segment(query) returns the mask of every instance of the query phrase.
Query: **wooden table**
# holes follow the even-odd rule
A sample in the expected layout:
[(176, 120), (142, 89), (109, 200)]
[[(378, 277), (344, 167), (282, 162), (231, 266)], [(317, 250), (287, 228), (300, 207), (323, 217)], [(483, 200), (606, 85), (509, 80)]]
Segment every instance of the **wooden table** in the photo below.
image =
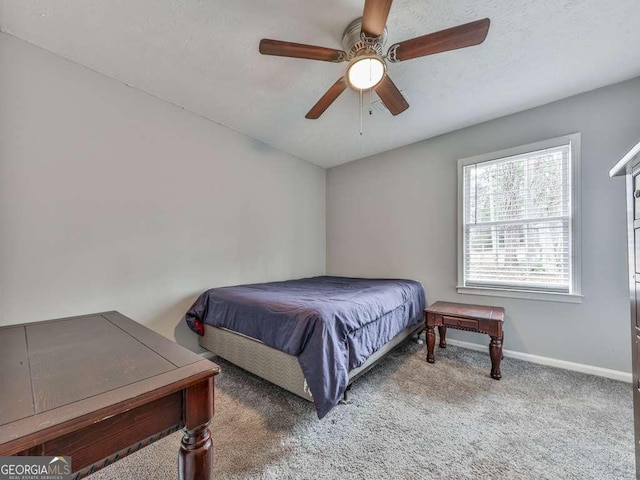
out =
[(435, 333), (434, 328), (438, 326), (440, 338), (439, 348), (446, 348), (446, 327), (488, 334), (491, 338), (489, 348), (492, 367), (491, 372), (491, 377), (497, 380), (501, 379), (500, 363), (503, 357), (503, 342), (504, 338), (503, 325), (505, 310), (501, 307), (474, 305), (437, 301), (425, 310), (425, 319), (427, 342), (427, 362), (434, 363)]
[(214, 376), (220, 371), (217, 365), (165, 338), (117, 312), (97, 314), (4, 327), (0, 328), (0, 455), (72, 456), (73, 479), (83, 477), (179, 429), (184, 433), (178, 455), (178, 471), (181, 479), (210, 479), (212, 463), (211, 437), (208, 426), (213, 414)]

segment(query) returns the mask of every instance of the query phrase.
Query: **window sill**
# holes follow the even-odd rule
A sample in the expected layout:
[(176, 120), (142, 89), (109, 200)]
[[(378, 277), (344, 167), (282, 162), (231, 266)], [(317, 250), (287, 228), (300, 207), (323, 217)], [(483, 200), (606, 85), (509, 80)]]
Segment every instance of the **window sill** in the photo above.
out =
[(572, 294), (545, 292), (522, 290), (518, 290), (483, 287), (457, 286), (456, 289), (459, 294), (463, 294), (480, 295), (535, 300), (557, 302), (578, 304), (582, 303), (583, 295), (577, 294)]

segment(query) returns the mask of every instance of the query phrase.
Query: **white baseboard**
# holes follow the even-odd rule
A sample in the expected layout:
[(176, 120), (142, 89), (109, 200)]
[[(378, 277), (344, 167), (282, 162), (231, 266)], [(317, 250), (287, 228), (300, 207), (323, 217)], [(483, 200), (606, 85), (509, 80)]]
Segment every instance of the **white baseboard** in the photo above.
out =
[[(562, 360), (504, 349), (503, 352), (504, 356), (543, 365), (555, 367), (622, 381), (632, 384), (632, 375), (631, 373), (614, 370), (583, 364)], [(452, 339), (447, 339), (447, 344), (484, 352), (488, 353), (489, 349), (488, 345), (484, 345)]]

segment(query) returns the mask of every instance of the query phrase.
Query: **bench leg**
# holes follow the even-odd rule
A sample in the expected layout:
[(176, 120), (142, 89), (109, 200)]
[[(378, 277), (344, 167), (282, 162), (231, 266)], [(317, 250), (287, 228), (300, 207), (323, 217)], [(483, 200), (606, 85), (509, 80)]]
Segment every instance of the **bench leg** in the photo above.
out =
[(492, 336), (491, 341), (489, 346), (491, 361), (492, 368), (491, 369), (491, 377), (497, 380), (501, 379), (500, 364), (503, 356), (502, 347), (502, 338)]
[(447, 346), (446, 341), (446, 326), (442, 325), (443, 326), (438, 326), (439, 334), (439, 347), (444, 349)]
[(184, 410), (185, 425), (183, 429), (183, 436), (178, 454), (178, 479), (183, 480), (210, 480), (213, 461), (213, 455), (211, 435), (208, 427), (214, 412), (213, 400), (214, 390), (213, 377), (202, 382), (186, 388), (184, 395)]
[(427, 330), (426, 334), (427, 344), (427, 363), (435, 363), (434, 355), (435, 341), (435, 331), (433, 326), (427, 326), (426, 330)]

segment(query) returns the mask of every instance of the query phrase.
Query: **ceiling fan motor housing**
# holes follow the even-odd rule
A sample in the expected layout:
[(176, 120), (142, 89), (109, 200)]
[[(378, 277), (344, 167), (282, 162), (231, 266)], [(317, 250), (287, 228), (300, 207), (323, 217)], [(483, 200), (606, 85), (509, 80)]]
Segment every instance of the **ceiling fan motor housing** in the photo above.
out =
[(364, 55), (374, 55), (383, 56), (383, 47), (386, 41), (387, 35), (387, 30), (385, 26), (382, 34), (378, 37), (369, 37), (362, 33), (361, 35), (362, 21), (362, 16), (351, 22), (346, 28), (343, 34), (342, 43), (344, 50), (347, 54), (348, 60)]

